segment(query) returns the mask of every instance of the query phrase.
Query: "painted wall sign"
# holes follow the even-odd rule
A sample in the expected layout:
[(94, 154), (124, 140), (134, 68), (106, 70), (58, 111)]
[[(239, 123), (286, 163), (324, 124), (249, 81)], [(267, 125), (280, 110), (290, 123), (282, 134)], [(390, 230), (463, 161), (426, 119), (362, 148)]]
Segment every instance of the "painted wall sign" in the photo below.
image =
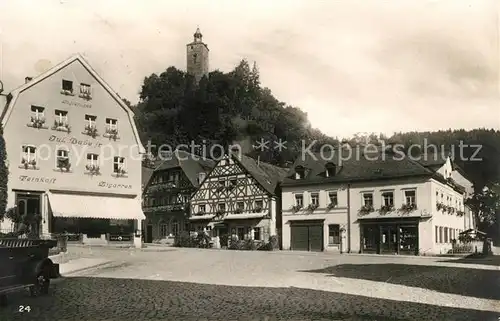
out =
[(29, 176), (25, 175), (20, 175), (19, 178), (20, 181), (27, 182), (33, 182), (42, 183), (51, 184), (55, 183), (56, 179), (57, 178), (38, 177)]
[(90, 104), (75, 102), (74, 102), (67, 100), (63, 100), (62, 103), (65, 104), (72, 106), (75, 106), (85, 108), (92, 108), (92, 105)]
[(71, 138), (65, 137), (59, 137), (55, 135), (51, 135), (49, 138), (49, 141), (64, 144), (70, 144), (82, 146), (97, 147), (101, 147), (103, 143), (95, 142), (90, 141), (92, 140), (86, 139), (83, 140), (72, 137)]
[(111, 183), (103, 181), (102, 181), (98, 183), (99, 188), (100, 187), (111, 188), (117, 188), (132, 189), (132, 185), (128, 184), (121, 184)]

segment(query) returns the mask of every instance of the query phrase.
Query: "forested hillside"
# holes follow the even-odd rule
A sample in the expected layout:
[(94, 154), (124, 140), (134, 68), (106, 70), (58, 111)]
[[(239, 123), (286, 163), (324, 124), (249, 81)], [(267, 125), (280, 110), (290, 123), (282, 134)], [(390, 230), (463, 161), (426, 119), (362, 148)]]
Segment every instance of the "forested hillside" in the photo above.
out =
[[(319, 147), (322, 143), (337, 144), (338, 138), (328, 137), (310, 126), (306, 114), (298, 108), (277, 100), (272, 94), (270, 89), (261, 86), (258, 69), (255, 63), (252, 67), (244, 59), (233, 71), (226, 73), (215, 71), (200, 81), (199, 86), (195, 85), (192, 77), (172, 66), (159, 75), (153, 74), (145, 78), (140, 95), (140, 102), (134, 109), (136, 113), (136, 120), (144, 145), (150, 139), (153, 145), (169, 144), (173, 148), (180, 144), (188, 144), (192, 141), (209, 146), (213, 144), (220, 144), (226, 147), (232, 143), (239, 142), (250, 156), (260, 156), (261, 160), (284, 166), (293, 161), (298, 154), (303, 140), (307, 144), (314, 140), (319, 141), (315, 146)], [(453, 153), (457, 162), (473, 180), (478, 189), (488, 183), (500, 182), (500, 131), (481, 129), (469, 131), (461, 129), (432, 132), (419, 132), (395, 133), (391, 138), (373, 134), (365, 134), (342, 139), (353, 144), (372, 142), (379, 144), (381, 140), (390, 143), (402, 144), (406, 150), (414, 143), (423, 147), (433, 144)], [(280, 152), (271, 149), (263, 152), (253, 149), (252, 145), (261, 138), (272, 141), (282, 139), (288, 142), (287, 149)], [(462, 148), (462, 156), (459, 148), (460, 142), (470, 146)], [(479, 161), (471, 160), (472, 155), (483, 160)], [(418, 153), (418, 148), (412, 148), (411, 153)], [(476, 156), (477, 145), (482, 146)]]

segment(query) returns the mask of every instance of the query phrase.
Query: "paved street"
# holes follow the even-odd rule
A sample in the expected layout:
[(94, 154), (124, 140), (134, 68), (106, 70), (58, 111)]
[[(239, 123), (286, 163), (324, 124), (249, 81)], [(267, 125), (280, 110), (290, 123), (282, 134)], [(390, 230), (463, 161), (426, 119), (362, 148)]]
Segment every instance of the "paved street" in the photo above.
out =
[[(161, 252), (140, 252), (132, 250), (82, 249), (74, 256), (110, 259), (112, 264), (69, 276), (53, 285), (50, 296), (33, 299), (22, 293), (11, 296), (11, 304), (0, 312), (0, 320), (225, 320), (440, 320), (463, 320), (494, 321), (500, 317), (500, 272), (497, 266), (437, 262), (442, 259), (311, 254), (225, 251), (189, 249), (177, 249)], [(30, 306), (30, 312), (18, 312), (19, 305)]]

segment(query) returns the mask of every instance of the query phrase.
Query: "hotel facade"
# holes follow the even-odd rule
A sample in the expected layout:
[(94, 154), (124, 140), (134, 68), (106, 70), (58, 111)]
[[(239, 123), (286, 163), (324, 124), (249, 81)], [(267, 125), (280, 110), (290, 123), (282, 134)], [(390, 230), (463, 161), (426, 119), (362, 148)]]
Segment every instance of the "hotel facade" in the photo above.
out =
[[(8, 208), (14, 208), (21, 215), (37, 215), (41, 218), (37, 229), (39, 235), (43, 237), (62, 232), (78, 235), (79, 241), (90, 244), (129, 243), (141, 247), (141, 220), (145, 219), (141, 207), (141, 159), (144, 152), (133, 119), (133, 112), (85, 60), (81, 55), (75, 55), (35, 78), (26, 78), (25, 84), (6, 95), (7, 101), (1, 115), (9, 165), (8, 198)], [(6, 219), (1, 225), (4, 230), (13, 224)]]

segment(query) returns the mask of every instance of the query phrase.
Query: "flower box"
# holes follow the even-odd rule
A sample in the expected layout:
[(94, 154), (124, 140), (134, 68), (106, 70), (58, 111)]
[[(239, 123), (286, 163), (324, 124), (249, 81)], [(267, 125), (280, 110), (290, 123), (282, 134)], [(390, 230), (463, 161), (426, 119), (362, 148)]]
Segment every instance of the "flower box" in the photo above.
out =
[(292, 205), (291, 211), (295, 213), (301, 210), (302, 209), (302, 205), (294, 205), (293, 207)]
[(71, 165), (68, 158), (64, 158), (60, 157), (57, 160), (57, 168), (63, 171), (63, 170), (67, 172), (70, 170), (71, 166)]
[(391, 205), (385, 205), (381, 207), (378, 212), (382, 215), (384, 215), (394, 210), (394, 207)]
[(91, 100), (92, 98), (90, 93), (88, 92), (80, 92), (79, 97), (84, 99), (87, 100)]
[(235, 214), (239, 214), (243, 213), (243, 209), (239, 208), (236, 208), (234, 212)]
[(220, 210), (220, 209), (216, 211), (215, 216), (217, 218), (221, 218), (225, 215), (225, 211), (224, 210)]
[(92, 165), (88, 164), (90, 165), (86, 165), (86, 170), (87, 170), (89, 174), (94, 175), (99, 175), (100, 173), (100, 169), (98, 165)]
[(118, 130), (113, 128), (106, 128), (104, 136), (109, 138), (115, 140), (119, 139), (118, 132)]
[(374, 211), (374, 209), (372, 205), (363, 205), (359, 210), (358, 214), (361, 215), (366, 215)]
[(254, 207), (253, 213), (258, 213), (262, 212), (263, 208), (259, 206), (255, 208)]
[(465, 214), (465, 212), (463, 211), (458, 211), (456, 212), (457, 216), (464, 216)]
[(121, 168), (119, 168), (114, 174), (116, 175), (114, 176), (121, 177), (126, 176), (127, 172), (125, 169)]
[(317, 209), (318, 208), (318, 204), (309, 204), (307, 208), (307, 210), (312, 212), (313, 211)]
[(52, 127), (53, 130), (61, 131), (70, 132), (70, 127), (68, 123), (64, 121), (56, 120), (55, 119), (54, 124)]
[(31, 116), (30, 123), (27, 125), (30, 127), (41, 129), (39, 128), (45, 128), (45, 126), (44, 126), (46, 121), (44, 117), (38, 116)]
[(404, 214), (407, 214), (417, 209), (417, 208), (416, 204), (412, 203), (414, 204), (403, 204), (399, 210), (401, 212)]
[(26, 158), (22, 158), (21, 163), (21, 167), (24, 167), (26, 169), (37, 169), (36, 164), (37, 166), (37, 164), (36, 160), (29, 160), (29, 162)]
[(62, 89), (60, 93), (64, 95), (73, 96), (74, 96), (74, 94), (72, 90), (66, 90)]
[(86, 125), (83, 134), (90, 136), (93, 138), (97, 137), (98, 135), (97, 127), (96, 126)]
[(336, 207), (337, 205), (337, 203), (336, 202), (332, 202), (327, 205), (327, 209), (330, 210)]

